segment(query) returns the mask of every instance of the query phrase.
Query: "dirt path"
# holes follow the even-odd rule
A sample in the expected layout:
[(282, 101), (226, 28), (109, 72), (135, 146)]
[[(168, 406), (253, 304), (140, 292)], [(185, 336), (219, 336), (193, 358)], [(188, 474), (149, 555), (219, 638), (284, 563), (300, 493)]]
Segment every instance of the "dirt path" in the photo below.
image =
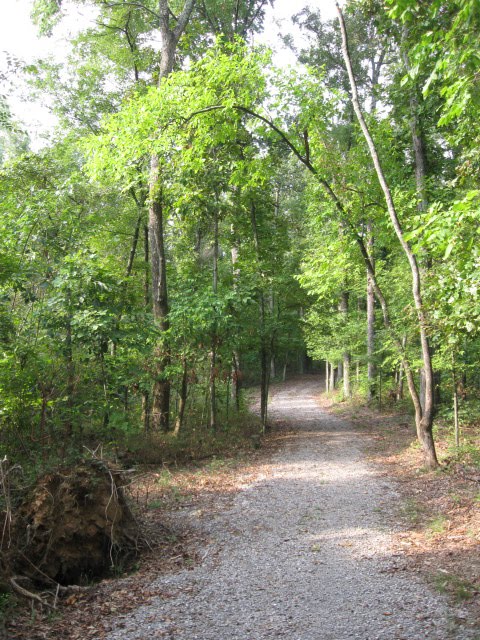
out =
[(133, 613), (119, 619), (108, 640), (168, 638), (178, 640), (259, 640), (277, 638), (292, 640), (342, 640), (352, 638), (363, 640), (437, 640), (478, 638), (473, 630), (462, 626), (464, 611), (449, 607), (443, 597), (433, 592), (414, 576), (396, 570), (396, 559), (391, 550), (392, 507), (397, 498), (394, 488), (364, 461), (361, 449), (361, 436), (346, 423), (323, 410), (314, 399), (319, 389), (319, 379), (311, 377), (275, 389), (270, 416), (297, 433), (286, 432), (282, 447), (265, 462), (254, 480), (245, 478), (242, 488), (231, 504), (198, 524), (210, 537), (203, 563), (193, 569), (162, 577), (155, 583), (163, 595)]

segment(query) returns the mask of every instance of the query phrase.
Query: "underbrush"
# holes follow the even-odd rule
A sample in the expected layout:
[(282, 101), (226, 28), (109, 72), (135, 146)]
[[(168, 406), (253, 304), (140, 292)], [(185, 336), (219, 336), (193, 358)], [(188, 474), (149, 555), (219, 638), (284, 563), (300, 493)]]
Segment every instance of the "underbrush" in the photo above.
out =
[(215, 431), (202, 427), (192, 427), (186, 428), (177, 435), (170, 432), (164, 433), (160, 432), (152, 433), (133, 434), (129, 435), (117, 445), (118, 456), (122, 463), (145, 465), (159, 465), (172, 464), (177, 465), (199, 461), (204, 461), (217, 456), (231, 457), (242, 451), (258, 448), (260, 441), (260, 422), (255, 416), (238, 414), (227, 424), (220, 426)]

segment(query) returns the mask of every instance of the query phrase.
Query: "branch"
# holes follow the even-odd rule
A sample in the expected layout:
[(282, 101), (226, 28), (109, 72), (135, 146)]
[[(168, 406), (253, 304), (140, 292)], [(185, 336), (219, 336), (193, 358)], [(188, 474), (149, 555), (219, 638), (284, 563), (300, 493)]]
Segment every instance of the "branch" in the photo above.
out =
[[(257, 10), (252, 16), (249, 22), (246, 23), (246, 27), (245, 31), (248, 31), (253, 25), (260, 14), (260, 13), (265, 5), (267, 4), (267, 0), (263, 0), (260, 4)], [(247, 18), (248, 20), (248, 15)]]
[(160, 19), (160, 15), (143, 4), (138, 2), (133, 2), (130, 1), (126, 2), (111, 2), (113, 3), (106, 2), (102, 3), (109, 8), (119, 7), (130, 6), (142, 9), (153, 16), (158, 20)]
[[(239, 105), (234, 105), (233, 109), (247, 114), (261, 121), (274, 131), (281, 138), (294, 154), (319, 181), (330, 198), (334, 203), (344, 223), (351, 231), (360, 249), (369, 273), (375, 281), (375, 272), (362, 238), (356, 231), (351, 223), (347, 212), (341, 201), (325, 178), (319, 176), (317, 170), (310, 160), (310, 154), (307, 136), (305, 156), (303, 155), (283, 131), (269, 119), (250, 109)], [(213, 105), (204, 108), (192, 113), (182, 120), (186, 123), (198, 115), (218, 110), (223, 110), (227, 108), (222, 105)], [(380, 303), (382, 307), (382, 299), (384, 306), (386, 303), (380, 290), (377, 286)], [(391, 324), (388, 318), (390, 328)]]
[(216, 33), (220, 30), (219, 27), (214, 21), (211, 17), (207, 10), (205, 0), (203, 0), (201, 5), (200, 10), (203, 11), (204, 16), (207, 20), (211, 27), (213, 32)]
[(316, 170), (310, 162), (309, 158), (301, 154), (301, 153), (282, 130), (269, 119), (248, 108), (241, 106), (233, 106), (234, 109), (241, 111), (263, 122), (279, 135), (282, 140), (284, 141), (294, 154), (313, 174), (317, 175)]
[(305, 158), (307, 162), (310, 162), (310, 148), (309, 143), (308, 130), (304, 130), (303, 134), (305, 149)]
[(185, 0), (184, 8), (183, 8), (182, 12), (178, 18), (177, 24), (173, 31), (174, 36), (177, 42), (185, 29), (195, 4), (195, 0)]

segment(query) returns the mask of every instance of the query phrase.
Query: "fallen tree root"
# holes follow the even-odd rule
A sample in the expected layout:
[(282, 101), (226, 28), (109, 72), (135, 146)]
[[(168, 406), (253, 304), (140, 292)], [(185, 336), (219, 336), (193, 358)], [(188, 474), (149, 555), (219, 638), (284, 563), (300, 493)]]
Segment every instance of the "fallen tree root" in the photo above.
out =
[(17, 581), (20, 579), (19, 576), (14, 576), (10, 577), (9, 581), (13, 589), (19, 594), (38, 603), (43, 606), (53, 609), (56, 608), (50, 604), (46, 601), (39, 595), (32, 592), (19, 585)]

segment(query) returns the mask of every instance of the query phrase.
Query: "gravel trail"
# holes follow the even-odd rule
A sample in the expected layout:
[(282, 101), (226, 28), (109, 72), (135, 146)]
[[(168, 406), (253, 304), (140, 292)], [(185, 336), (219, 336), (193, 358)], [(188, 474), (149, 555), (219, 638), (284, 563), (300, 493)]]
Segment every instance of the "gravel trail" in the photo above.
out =
[(361, 437), (344, 421), (327, 413), (314, 401), (319, 389), (319, 378), (311, 377), (276, 387), (269, 415), (299, 432), (285, 437), (283, 446), (266, 461), (255, 480), (246, 481), (232, 503), (198, 525), (210, 538), (204, 562), (193, 569), (162, 577), (155, 583), (164, 595), (118, 620), (107, 640), (149, 640), (156, 637), (183, 640), (264, 640), (278, 638), (293, 640), (423, 640), (472, 639), (479, 636), (462, 623), (465, 613), (449, 606), (443, 597), (433, 592), (415, 575), (395, 571), (397, 558), (391, 550), (392, 508), (397, 498), (393, 485), (375, 473), (362, 454)]

